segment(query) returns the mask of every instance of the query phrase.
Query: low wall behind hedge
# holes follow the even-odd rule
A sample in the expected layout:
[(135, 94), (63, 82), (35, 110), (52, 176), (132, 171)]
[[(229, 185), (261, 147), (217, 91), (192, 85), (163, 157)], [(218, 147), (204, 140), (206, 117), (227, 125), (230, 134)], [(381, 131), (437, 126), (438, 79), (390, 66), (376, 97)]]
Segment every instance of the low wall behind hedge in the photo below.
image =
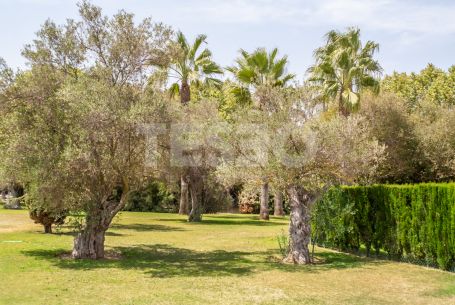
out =
[(382, 185), (343, 187), (330, 190), (316, 206), (313, 211), (313, 232), (318, 244), (345, 250), (358, 250), (364, 245), (368, 256), (373, 250), (378, 254), (384, 251), (392, 258), (418, 261), (447, 270), (455, 271), (455, 184), (431, 184), (401, 185)]

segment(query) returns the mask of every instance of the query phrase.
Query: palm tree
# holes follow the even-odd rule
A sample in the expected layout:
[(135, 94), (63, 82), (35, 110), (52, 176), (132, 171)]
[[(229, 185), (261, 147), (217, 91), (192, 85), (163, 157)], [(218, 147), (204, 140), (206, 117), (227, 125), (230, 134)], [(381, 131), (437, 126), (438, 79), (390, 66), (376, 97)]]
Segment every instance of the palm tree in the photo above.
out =
[(379, 45), (372, 41), (367, 41), (364, 46), (360, 38), (360, 30), (357, 28), (348, 28), (347, 32), (343, 33), (336, 31), (331, 31), (326, 34), (326, 45), (315, 50), (314, 55), (316, 61), (315, 65), (309, 68), (310, 80), (311, 81), (322, 87), (323, 96), (327, 99), (332, 100), (338, 100), (339, 111), (342, 115), (347, 116), (353, 111), (358, 110), (360, 103), (360, 92), (364, 89), (372, 89), (376, 94), (379, 90), (379, 78), (382, 72), (382, 68), (377, 61), (373, 59), (374, 54), (379, 50)]
[[(171, 85), (171, 95), (179, 94), (181, 103), (186, 106), (191, 99), (191, 86), (199, 86), (203, 85), (212, 86), (216, 86), (221, 85), (221, 81), (213, 76), (223, 74), (222, 69), (212, 59), (212, 54), (207, 48), (200, 51), (201, 45), (206, 42), (207, 35), (198, 35), (191, 46), (182, 32), (178, 32), (176, 41), (179, 48), (179, 52), (175, 59), (169, 67), (169, 77), (176, 79), (176, 82)], [(181, 186), (181, 194), (180, 199), (179, 214), (186, 214), (190, 213), (190, 219), (192, 219), (189, 207), (190, 192), (192, 187), (195, 188), (197, 183), (191, 183), (190, 176), (195, 176), (190, 174), (190, 170), (187, 169), (182, 173), (180, 182)], [(193, 205), (198, 205), (193, 198)], [(195, 209), (191, 208), (192, 212), (195, 212)]]
[(221, 85), (222, 81), (213, 76), (223, 74), (221, 67), (216, 64), (212, 59), (212, 53), (207, 48), (199, 52), (202, 44), (206, 42), (207, 35), (198, 35), (191, 46), (182, 32), (177, 32), (177, 43), (180, 52), (169, 68), (170, 71), (169, 76), (176, 79), (177, 81), (171, 85), (171, 92), (174, 94), (179, 94), (182, 104), (186, 105), (191, 100), (191, 85), (198, 86), (204, 84), (210, 86), (216, 86)]
[[(236, 60), (236, 65), (227, 68), (227, 70), (233, 74), (235, 78), (243, 88), (253, 91), (259, 87), (263, 86), (270, 87), (282, 87), (286, 86), (288, 82), (294, 79), (295, 75), (286, 73), (286, 67), (288, 63), (287, 55), (277, 59), (278, 49), (274, 48), (269, 54), (264, 48), (257, 48), (254, 52), (250, 53), (242, 49), (239, 51), (240, 55)], [(260, 97), (259, 106), (262, 107), (264, 102)]]
[[(243, 88), (253, 91), (261, 87), (285, 87), (291, 80), (295, 78), (295, 74), (289, 74), (286, 69), (288, 62), (287, 55), (277, 59), (278, 51), (276, 47), (269, 53), (263, 48), (257, 48), (254, 52), (249, 53), (241, 48), (239, 58), (237, 58), (235, 66), (229, 67), (226, 69), (233, 74), (235, 78)], [(262, 180), (260, 202), (260, 218), (264, 220), (269, 220), (269, 211), (268, 207), (269, 199), (269, 184), (266, 176)], [(283, 196), (278, 192), (275, 194), (277, 215), (281, 215), (283, 202), (282, 200)], [(267, 96), (259, 96), (259, 108), (263, 108), (267, 102)]]

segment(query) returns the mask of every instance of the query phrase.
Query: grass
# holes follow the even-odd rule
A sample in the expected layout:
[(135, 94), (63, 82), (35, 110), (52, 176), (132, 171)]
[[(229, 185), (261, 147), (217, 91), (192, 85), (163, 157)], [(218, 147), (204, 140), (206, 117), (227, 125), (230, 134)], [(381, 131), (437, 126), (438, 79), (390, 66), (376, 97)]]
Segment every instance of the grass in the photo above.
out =
[(274, 218), (269, 222), (259, 221), (256, 216), (223, 214), (217, 215), (205, 215), (203, 224), (188, 224), (182, 216), (170, 214), (124, 212), (118, 217), (106, 238), (107, 250), (122, 257), (95, 261), (85, 260), (75, 261), (62, 256), (71, 250), (73, 235), (64, 227), (60, 233), (46, 235), (41, 233), (41, 227), (32, 223), (28, 218), (26, 211), (0, 210), (0, 304), (224, 304), (455, 304), (455, 274), (408, 264), (362, 258), (316, 247), (316, 256), (325, 263), (309, 266), (282, 265), (278, 260), (279, 252), (276, 236), (287, 226), (287, 219)]

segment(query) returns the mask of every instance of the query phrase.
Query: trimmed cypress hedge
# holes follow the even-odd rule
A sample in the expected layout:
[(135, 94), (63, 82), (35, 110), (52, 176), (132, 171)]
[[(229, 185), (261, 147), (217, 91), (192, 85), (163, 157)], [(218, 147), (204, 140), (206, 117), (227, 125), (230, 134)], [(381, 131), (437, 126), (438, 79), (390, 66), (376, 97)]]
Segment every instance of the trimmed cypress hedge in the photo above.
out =
[(373, 249), (377, 255), (384, 251), (388, 254), (389, 258), (403, 260), (419, 262), (446, 270), (455, 270), (455, 183), (440, 184), (432, 183), (411, 185), (381, 185), (344, 187), (331, 189), (316, 205), (313, 211), (313, 239), (322, 246), (334, 247), (346, 251), (359, 251), (363, 245), (368, 256)]

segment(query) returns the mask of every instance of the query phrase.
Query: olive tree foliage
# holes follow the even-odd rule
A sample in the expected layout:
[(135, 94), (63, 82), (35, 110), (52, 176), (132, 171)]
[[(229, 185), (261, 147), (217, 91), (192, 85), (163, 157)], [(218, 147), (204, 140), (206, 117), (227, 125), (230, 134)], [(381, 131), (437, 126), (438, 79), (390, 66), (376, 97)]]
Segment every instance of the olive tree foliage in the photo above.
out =
[(0, 92), (2, 92), (13, 82), (14, 78), (14, 74), (13, 70), (9, 67), (4, 59), (0, 57)]
[[(447, 72), (430, 64), (418, 73), (394, 73), (386, 77), (382, 82), (382, 87), (389, 97), (395, 96), (396, 104), (404, 104), (401, 110), (401, 116), (408, 118), (407, 123), (414, 131), (409, 136), (404, 137), (403, 129), (396, 129), (400, 132), (388, 131), (388, 137), (401, 147), (406, 147), (410, 154), (400, 157), (401, 162), (393, 166), (394, 171), (406, 162), (414, 168), (408, 172), (412, 181), (452, 181), (455, 176), (454, 168), (455, 152), (453, 129), (448, 127), (453, 125), (455, 94), (455, 67), (450, 67)], [(389, 150), (391, 154), (397, 155), (401, 152), (391, 146)], [(385, 111), (384, 120), (390, 120), (391, 112)], [(384, 129), (388, 129), (388, 125), (383, 122)], [(401, 179), (393, 182), (402, 182)]]
[(3, 92), (6, 112), (8, 144), (1, 148), (6, 157), (0, 162), (9, 164), (8, 174), (18, 176), (27, 189), (30, 199), (37, 205), (60, 207), (82, 215), (82, 229), (74, 239), (73, 258), (102, 258), (104, 254), (104, 236), (114, 216), (123, 208), (130, 192), (138, 188), (150, 173), (145, 170), (146, 157), (154, 147), (150, 147), (141, 130), (142, 125), (166, 119), (166, 100), (147, 82), (156, 65), (161, 65), (168, 60), (171, 32), (169, 28), (146, 19), (136, 25), (133, 15), (122, 11), (111, 17), (104, 16), (99, 8), (85, 1), (79, 4), (80, 21), (68, 20), (65, 25), (58, 26), (49, 20), (45, 23), (33, 43), (27, 46), (23, 53), (30, 65), (30, 70), (20, 73), (13, 84)]
[(416, 128), (416, 132), (419, 142), (419, 147), (423, 157), (428, 164), (424, 169), (422, 175), (426, 181), (443, 181), (447, 182), (455, 180), (455, 131), (452, 127), (455, 123), (455, 107), (451, 105), (438, 105), (430, 101), (424, 101), (412, 115)]
[(224, 140), (232, 149), (233, 158), (225, 158), (219, 166), (217, 172), (219, 179), (227, 183), (234, 183), (239, 179), (259, 182), (265, 172), (272, 183), (286, 189), (289, 198), (291, 211), (289, 232), (290, 236), (290, 250), (285, 260), (297, 264), (311, 263), (308, 247), (311, 233), (310, 222), (310, 211), (313, 204), (330, 185), (345, 183), (365, 183), (373, 179), (378, 165), (383, 159), (384, 147), (371, 137), (369, 122), (356, 114), (347, 118), (343, 116), (329, 116), (321, 115), (321, 110), (315, 103), (312, 92), (304, 89), (288, 89), (270, 90), (268, 98), (275, 108), (274, 112), (260, 112), (253, 109), (239, 114), (236, 118), (222, 133)]
[[(7, 65), (4, 59), (0, 57), (0, 106), (5, 104), (5, 97), (4, 92), (5, 90), (13, 80), (14, 76), (13, 72)], [(3, 149), (6, 145), (7, 141), (7, 136), (5, 132), (5, 125), (7, 125), (6, 120), (2, 118), (0, 121), (0, 150), (3, 151)], [(1, 175), (4, 170), (4, 164), (0, 163), (0, 191), (2, 194), (6, 193), (9, 180), (7, 182), (5, 175)], [(4, 107), (0, 108), (0, 114), (3, 114), (5, 111)]]
[(371, 133), (381, 144), (385, 145), (385, 156), (383, 162), (379, 165), (376, 177), (378, 182), (387, 183), (406, 183), (419, 182), (426, 179), (428, 164), (428, 159), (425, 155), (414, 116), (409, 110), (406, 100), (394, 94), (388, 92), (384, 92), (379, 95), (365, 94), (363, 98), (362, 108), (359, 111), (359, 115), (363, 116), (369, 123), (371, 127)]

